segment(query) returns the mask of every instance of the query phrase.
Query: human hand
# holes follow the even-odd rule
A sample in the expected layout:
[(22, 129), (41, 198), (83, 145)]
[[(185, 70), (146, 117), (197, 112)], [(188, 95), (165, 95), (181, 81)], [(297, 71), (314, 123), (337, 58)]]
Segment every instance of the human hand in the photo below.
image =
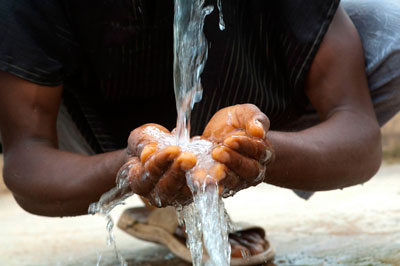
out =
[(274, 151), (266, 136), (270, 126), (268, 117), (260, 111), (255, 105), (249, 104), (242, 104), (221, 109), (210, 120), (203, 133), (202, 137), (216, 144), (212, 152), (212, 158), (224, 166), (223, 170), (225, 174), (221, 175), (223, 178), (218, 182), (223, 189), (222, 196), (230, 196), (231, 192), (236, 192), (247, 187), (256, 185), (263, 181), (266, 167), (274, 158)]
[(185, 172), (194, 167), (197, 161), (195, 155), (189, 152), (182, 152), (178, 146), (174, 145), (176, 141), (176, 137), (165, 128), (156, 124), (146, 124), (132, 131), (129, 137), (127, 151), (128, 156), (125, 164), (121, 167), (119, 174), (124, 178), (128, 178), (133, 192), (148, 199), (153, 206), (162, 207), (178, 203), (184, 205), (193, 198), (190, 190), (186, 183)]

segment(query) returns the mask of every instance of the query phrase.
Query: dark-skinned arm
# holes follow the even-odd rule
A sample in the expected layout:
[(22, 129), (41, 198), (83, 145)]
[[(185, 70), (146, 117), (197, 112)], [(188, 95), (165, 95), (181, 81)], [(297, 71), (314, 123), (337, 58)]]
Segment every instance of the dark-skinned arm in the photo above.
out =
[[(31, 213), (48, 216), (67, 216), (87, 214), (90, 203), (98, 201), (101, 195), (116, 185), (116, 177), (119, 170), (124, 178), (128, 178), (133, 192), (139, 195), (146, 197), (155, 205), (165, 206), (178, 201), (187, 202), (191, 197), (190, 189), (186, 186), (185, 172), (193, 167), (196, 163), (196, 158), (192, 153), (182, 152), (178, 146), (160, 147), (152, 132), (156, 129), (163, 131), (165, 135), (175, 139), (168, 130), (159, 125), (153, 124), (147, 124), (132, 131), (128, 143), (127, 149), (91, 156), (58, 150), (57, 143), (56, 122), (61, 98), (62, 86), (52, 87), (37, 85), (0, 71), (0, 127), (4, 148), (4, 179), (20, 206)], [(149, 134), (145, 132), (147, 128), (154, 128)]]
[(370, 97), (364, 66), (363, 49), (357, 32), (350, 19), (342, 8), (339, 8), (331, 25), (312, 64), (306, 83), (305, 91), (311, 103), (318, 113), (321, 123), (315, 126), (299, 132), (287, 133), (270, 131), (267, 136), (275, 151), (276, 161), (268, 167), (265, 182), (282, 187), (312, 191), (338, 189), (366, 182), (378, 171), (381, 161), (381, 142), (380, 129), (376, 119)]
[(4, 150), (4, 168), (3, 172), (5, 183), (9, 187), (20, 206), (29, 212), (40, 215), (53, 216), (66, 216), (87, 214), (89, 204), (98, 200), (101, 195), (115, 185), (116, 174), (125, 160), (125, 150), (91, 156), (61, 151), (57, 149), (56, 123), (61, 96), (62, 86), (51, 87), (37, 85), (4, 72), (0, 72), (0, 127)]

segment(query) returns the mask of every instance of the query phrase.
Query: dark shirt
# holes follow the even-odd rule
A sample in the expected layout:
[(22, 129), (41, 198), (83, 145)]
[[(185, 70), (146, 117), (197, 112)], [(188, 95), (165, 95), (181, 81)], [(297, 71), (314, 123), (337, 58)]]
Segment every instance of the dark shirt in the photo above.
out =
[[(159, 123), (171, 129), (176, 125), (176, 115), (172, 76), (173, 56), (173, 0), (20, 0), (16, 1), (0, 0), (0, 69), (35, 83), (45, 85), (64, 84), (64, 102), (81, 131), (96, 152), (108, 151), (124, 147), (130, 131), (141, 124), (152, 122)], [(205, 33), (209, 43), (209, 56), (202, 78), (204, 90), (203, 99), (194, 109), (192, 117), (192, 134), (200, 134), (210, 117), (220, 108), (239, 103), (254, 103), (271, 118), (271, 129), (277, 129), (301, 115), (307, 102), (304, 92), (304, 82), (307, 72), (339, 4), (339, 0), (282, 0), (276, 1), (254, 0), (228, 0), (221, 1), (227, 30), (221, 32), (218, 27), (218, 15), (216, 11), (206, 18)]]

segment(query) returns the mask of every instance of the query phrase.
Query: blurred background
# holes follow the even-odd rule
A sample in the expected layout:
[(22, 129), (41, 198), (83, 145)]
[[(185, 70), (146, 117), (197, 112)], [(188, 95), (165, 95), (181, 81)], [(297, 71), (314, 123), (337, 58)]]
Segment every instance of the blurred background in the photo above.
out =
[[(235, 221), (243, 221), (262, 226), (266, 230), (270, 241), (277, 253), (275, 260), (267, 265), (358, 265), (363, 266), (400, 265), (400, 113), (382, 129), (384, 161), (381, 169), (373, 179), (364, 185), (335, 191), (317, 193), (308, 201), (301, 200), (291, 191), (263, 184), (240, 192), (232, 198), (225, 201), (227, 209)], [(118, 265), (112, 248), (106, 245), (106, 226), (104, 218), (99, 216), (86, 216), (70, 218), (50, 218), (31, 215), (18, 206), (0, 177), (0, 265), (96, 265), (98, 258), (102, 258), (101, 265)], [(118, 248), (131, 265), (188, 265), (175, 257), (162, 247), (135, 239), (118, 229), (114, 229)], [(115, 222), (126, 207), (142, 205), (137, 197), (133, 196), (127, 201), (127, 205), (118, 207), (112, 212)], [(4, 166), (0, 156), (0, 168)]]
[(384, 161), (389, 162), (396, 162), (396, 161), (400, 163), (400, 114), (396, 115), (391, 121), (382, 128), (382, 132), (383, 136), (382, 141), (383, 149)]

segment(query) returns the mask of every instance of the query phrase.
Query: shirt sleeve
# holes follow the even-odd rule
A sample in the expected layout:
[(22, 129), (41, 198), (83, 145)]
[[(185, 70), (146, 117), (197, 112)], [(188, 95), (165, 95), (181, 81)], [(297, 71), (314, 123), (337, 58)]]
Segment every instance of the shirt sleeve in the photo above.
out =
[(53, 86), (61, 84), (66, 75), (70, 74), (73, 70), (73, 66), (76, 56), (77, 44), (67, 21), (63, 4), (57, 0), (20, 0), (16, 1), (0, 0), (0, 70), (13, 74), (19, 77), (37, 84), (44, 85)]

